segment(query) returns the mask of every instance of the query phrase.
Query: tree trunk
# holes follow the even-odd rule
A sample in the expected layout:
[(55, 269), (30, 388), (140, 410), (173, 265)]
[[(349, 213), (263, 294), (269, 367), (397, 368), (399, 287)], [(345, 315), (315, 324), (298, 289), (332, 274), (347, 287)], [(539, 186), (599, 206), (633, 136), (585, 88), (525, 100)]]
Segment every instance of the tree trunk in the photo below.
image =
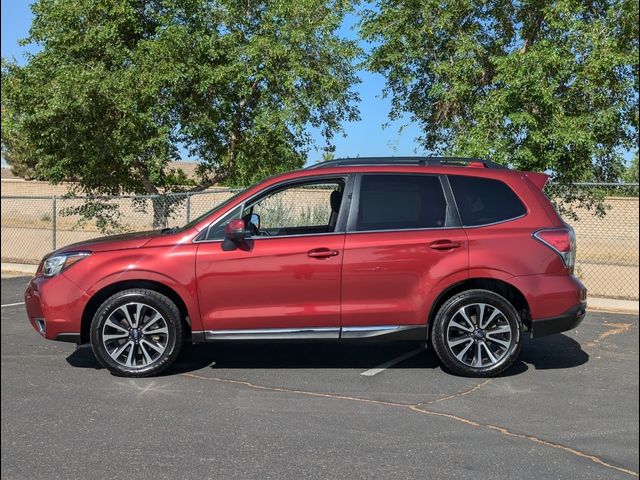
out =
[(155, 195), (151, 197), (153, 213), (153, 229), (159, 229), (167, 227), (168, 207), (168, 200), (165, 196), (161, 195)]
[(169, 211), (168, 199), (164, 196), (159, 194), (157, 187), (150, 181), (147, 167), (140, 160), (136, 159), (133, 164), (140, 176), (141, 181), (147, 193), (151, 195), (150, 199), (151, 199), (153, 214), (153, 229), (167, 228), (167, 219)]

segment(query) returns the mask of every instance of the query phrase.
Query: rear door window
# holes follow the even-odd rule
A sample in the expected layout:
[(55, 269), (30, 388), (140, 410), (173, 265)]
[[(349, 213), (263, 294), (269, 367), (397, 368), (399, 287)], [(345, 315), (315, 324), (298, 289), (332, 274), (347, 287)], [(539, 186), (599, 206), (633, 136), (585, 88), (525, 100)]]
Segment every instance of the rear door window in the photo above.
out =
[(440, 228), (445, 226), (447, 211), (447, 205), (439, 177), (431, 175), (420, 175), (364, 174), (361, 181), (358, 210), (355, 226), (355, 231), (396, 230), (431, 228)]
[(451, 175), (449, 179), (457, 204), (463, 226), (477, 226), (501, 222), (517, 218), (526, 214), (526, 207), (508, 185), (498, 180), (475, 177)]

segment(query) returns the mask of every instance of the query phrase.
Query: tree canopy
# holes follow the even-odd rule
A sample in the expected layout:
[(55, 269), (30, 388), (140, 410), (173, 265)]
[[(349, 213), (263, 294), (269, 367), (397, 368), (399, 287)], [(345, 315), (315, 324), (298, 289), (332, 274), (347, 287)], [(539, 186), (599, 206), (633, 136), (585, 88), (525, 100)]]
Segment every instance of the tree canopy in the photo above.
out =
[(639, 183), (639, 156), (637, 151), (635, 155), (632, 159), (630, 164), (627, 169), (623, 173), (622, 178), (625, 182), (634, 183)]
[(357, 43), (340, 37), (336, 32), (351, 4), (345, 0), (287, 0), (250, 2), (235, 0), (37, 0), (32, 7), (35, 16), (25, 44), (36, 43), (41, 50), (27, 57), (25, 65), (2, 59), (2, 143), (14, 168), (30, 176), (56, 182), (73, 178), (83, 194), (155, 193), (185, 189), (186, 177), (166, 167), (169, 160), (177, 159), (181, 148), (200, 163), (198, 183), (188, 188), (198, 191), (218, 182), (245, 184), (271, 174), (301, 166), (312, 143), (307, 127), (320, 128), (328, 144), (334, 134), (341, 132), (343, 122), (358, 118), (357, 97), (351, 87), (358, 82), (354, 66), (360, 53)]
[(392, 100), (392, 117), (398, 118), (406, 113), (422, 127), (421, 145), (433, 153), (484, 157), (525, 170), (549, 171), (558, 182), (619, 179), (623, 171), (623, 154), (638, 147), (638, 0), (536, 0), (520, 2), (501, 0), (378, 0), (374, 7), (366, 11), (362, 24), (362, 36), (374, 44), (367, 66), (386, 77), (386, 93)]
[[(339, 36), (339, 28), (357, 0), (53, 0), (37, 0), (33, 5), (34, 20), (25, 43), (40, 46), (23, 64), (2, 59), (2, 150), (14, 169), (24, 176), (52, 181), (75, 180), (80, 193), (95, 194), (147, 193), (204, 189), (215, 183), (246, 184), (273, 173), (301, 166), (312, 143), (310, 125), (323, 133), (325, 158), (333, 157), (332, 136), (341, 133), (344, 122), (358, 119), (357, 71), (362, 54), (357, 41)], [(637, 178), (638, 124), (638, 2), (634, 0), (535, 0), (520, 2), (501, 0), (375, 0), (362, 12), (361, 37), (373, 43), (366, 67), (386, 77), (386, 94), (392, 99), (392, 120), (407, 114), (423, 128), (419, 143), (430, 153), (484, 157), (525, 170), (550, 171), (557, 182)], [(201, 165), (195, 182), (166, 166), (184, 151)], [(634, 165), (625, 173), (622, 156), (629, 150), (636, 152)]]

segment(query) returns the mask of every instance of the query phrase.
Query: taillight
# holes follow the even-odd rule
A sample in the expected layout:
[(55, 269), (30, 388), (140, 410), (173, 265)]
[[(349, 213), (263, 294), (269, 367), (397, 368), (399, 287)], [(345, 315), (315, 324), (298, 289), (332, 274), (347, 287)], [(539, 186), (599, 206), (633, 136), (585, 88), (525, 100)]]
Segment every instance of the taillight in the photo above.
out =
[(574, 230), (569, 226), (562, 228), (542, 229), (534, 232), (533, 237), (540, 241), (559, 254), (566, 266), (572, 274), (575, 265), (576, 253), (576, 242)]

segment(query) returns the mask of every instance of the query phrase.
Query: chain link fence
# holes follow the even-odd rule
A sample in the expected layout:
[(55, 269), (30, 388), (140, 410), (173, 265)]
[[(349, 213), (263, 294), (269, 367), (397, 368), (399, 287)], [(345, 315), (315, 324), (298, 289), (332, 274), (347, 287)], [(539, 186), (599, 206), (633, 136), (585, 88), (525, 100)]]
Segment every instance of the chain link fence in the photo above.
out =
[[(214, 189), (196, 193), (187, 193), (158, 196), (129, 196), (87, 199), (68, 197), (64, 195), (39, 196), (35, 195), (3, 195), (1, 199), (1, 262), (37, 264), (43, 256), (53, 250), (73, 243), (108, 234), (149, 230), (183, 225), (234, 195), (237, 190), (227, 189)], [(586, 184), (556, 185), (549, 186), (546, 193), (551, 199), (570, 198), (569, 202), (555, 201), (565, 218), (575, 229), (578, 241), (578, 249), (576, 273), (588, 287), (591, 296), (638, 300), (639, 268), (639, 215), (638, 184)], [(297, 192), (295, 201), (286, 203), (301, 206), (301, 215), (318, 215), (318, 198), (326, 198), (326, 192), (309, 190)], [(597, 205), (601, 208), (585, 208)]]
[[(639, 191), (638, 184), (581, 183), (568, 186), (550, 185), (546, 193), (551, 199), (558, 198), (557, 194), (564, 193), (563, 197), (574, 200), (568, 205), (556, 200), (555, 202), (565, 221), (573, 226), (577, 239), (577, 251), (576, 274), (588, 288), (590, 296), (599, 297), (639, 300)], [(597, 207), (598, 200), (602, 200), (602, 208)], [(594, 208), (588, 209), (582, 205), (590, 205)]]
[(51, 251), (70, 244), (105, 235), (150, 230), (184, 225), (234, 195), (237, 190), (227, 189), (215, 189), (202, 192), (151, 196), (131, 196), (83, 198), (62, 196), (1, 196), (2, 262), (37, 264), (44, 255)]

